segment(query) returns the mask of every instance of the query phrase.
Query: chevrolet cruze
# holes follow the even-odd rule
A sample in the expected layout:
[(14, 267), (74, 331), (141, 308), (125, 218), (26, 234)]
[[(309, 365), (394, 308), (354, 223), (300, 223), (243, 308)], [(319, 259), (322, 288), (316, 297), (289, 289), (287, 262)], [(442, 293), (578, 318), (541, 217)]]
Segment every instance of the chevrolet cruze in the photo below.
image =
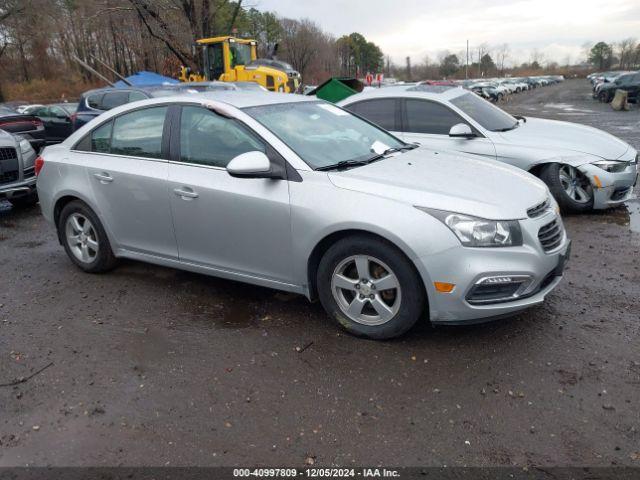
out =
[(421, 318), (447, 324), (479, 321), (510, 314), (541, 302), (560, 281), (570, 245), (555, 203), (544, 183), (524, 171), (493, 161), (483, 161), (411, 145), (334, 105), (306, 97), (262, 92), (224, 92), (147, 100), (118, 107), (91, 121), (59, 145), (48, 147), (36, 163), (38, 192), (44, 216), (56, 227), (59, 239), (73, 263), (86, 272), (104, 272), (114, 267), (119, 257), (133, 259), (302, 294), (320, 301), (330, 316), (352, 334), (377, 339), (393, 338), (405, 332)]

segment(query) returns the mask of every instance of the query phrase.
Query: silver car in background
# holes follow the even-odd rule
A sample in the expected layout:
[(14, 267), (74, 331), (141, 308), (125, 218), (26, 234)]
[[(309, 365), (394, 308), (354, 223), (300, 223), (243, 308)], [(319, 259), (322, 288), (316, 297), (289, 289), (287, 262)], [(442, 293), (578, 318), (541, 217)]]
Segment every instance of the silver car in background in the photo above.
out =
[(15, 206), (26, 206), (35, 205), (38, 201), (36, 189), (35, 162), (37, 155), (30, 142), (16, 134), (11, 134), (0, 129), (0, 200), (7, 200)]
[(343, 107), (383, 127), (409, 142), (416, 142), (435, 148), (476, 155), (501, 161), (516, 166), (537, 176), (546, 183), (564, 211), (579, 212), (614, 207), (634, 198), (633, 189), (637, 178), (638, 152), (627, 143), (601, 130), (574, 123), (527, 117), (514, 117), (476, 95), (461, 88), (451, 88), (444, 91), (435, 91), (426, 86), (379, 89), (354, 95), (338, 103)]
[(70, 259), (85, 272), (104, 272), (115, 266), (117, 258), (128, 258), (245, 282), (319, 298), (328, 314), (352, 334), (377, 339), (391, 338), (406, 332), (421, 317), (436, 323), (474, 322), (513, 313), (541, 302), (560, 281), (570, 245), (555, 203), (544, 183), (512, 166), (416, 147), (331, 104), (306, 97), (258, 92), (222, 92), (214, 94), (152, 99), (120, 106), (93, 120), (62, 143), (47, 148), (38, 161), (38, 188), (43, 215), (54, 225)]

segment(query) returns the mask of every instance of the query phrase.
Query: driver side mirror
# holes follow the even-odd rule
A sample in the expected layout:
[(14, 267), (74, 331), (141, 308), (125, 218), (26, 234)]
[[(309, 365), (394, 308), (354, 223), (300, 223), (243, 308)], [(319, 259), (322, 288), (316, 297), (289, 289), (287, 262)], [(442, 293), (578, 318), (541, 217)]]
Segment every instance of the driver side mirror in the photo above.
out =
[(470, 139), (476, 137), (476, 134), (471, 130), (470, 126), (464, 123), (460, 123), (451, 127), (449, 134), (450, 137), (455, 138), (463, 138)]
[(272, 168), (271, 162), (265, 153), (258, 151), (251, 151), (239, 155), (233, 158), (226, 167), (227, 171), (231, 176), (241, 178), (269, 178), (282, 179), (283, 177), (281, 173)]

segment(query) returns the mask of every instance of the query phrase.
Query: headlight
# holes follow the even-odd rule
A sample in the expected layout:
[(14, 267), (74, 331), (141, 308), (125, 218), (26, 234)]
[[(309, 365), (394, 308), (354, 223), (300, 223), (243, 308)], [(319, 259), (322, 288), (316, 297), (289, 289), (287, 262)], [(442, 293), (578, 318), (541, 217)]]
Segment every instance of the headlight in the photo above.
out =
[(30, 143), (25, 139), (21, 137), (19, 137), (19, 145), (22, 155), (25, 155), (31, 152), (33, 149)]
[(447, 226), (457, 237), (464, 246), (469, 247), (498, 247), (519, 246), (523, 244), (522, 231), (518, 220), (502, 220), (498, 221), (479, 218), (457, 213), (419, 207), (415, 207), (439, 220)]
[(613, 173), (621, 172), (625, 170), (629, 165), (629, 163), (625, 161), (599, 161), (592, 164), (608, 172)]

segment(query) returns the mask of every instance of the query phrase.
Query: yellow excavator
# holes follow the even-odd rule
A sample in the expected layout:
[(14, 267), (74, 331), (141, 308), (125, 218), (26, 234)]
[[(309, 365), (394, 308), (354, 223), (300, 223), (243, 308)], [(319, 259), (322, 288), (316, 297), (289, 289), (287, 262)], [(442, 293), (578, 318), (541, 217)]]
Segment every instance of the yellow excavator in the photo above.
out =
[(249, 81), (258, 83), (270, 91), (292, 93), (299, 91), (301, 84), (301, 75), (287, 63), (274, 59), (257, 59), (257, 44), (256, 40), (238, 38), (231, 36), (221, 36), (196, 40), (196, 48), (202, 49), (202, 58), (203, 72), (194, 72), (188, 67), (182, 66), (178, 80), (185, 82), (218, 81), (229, 82)]

